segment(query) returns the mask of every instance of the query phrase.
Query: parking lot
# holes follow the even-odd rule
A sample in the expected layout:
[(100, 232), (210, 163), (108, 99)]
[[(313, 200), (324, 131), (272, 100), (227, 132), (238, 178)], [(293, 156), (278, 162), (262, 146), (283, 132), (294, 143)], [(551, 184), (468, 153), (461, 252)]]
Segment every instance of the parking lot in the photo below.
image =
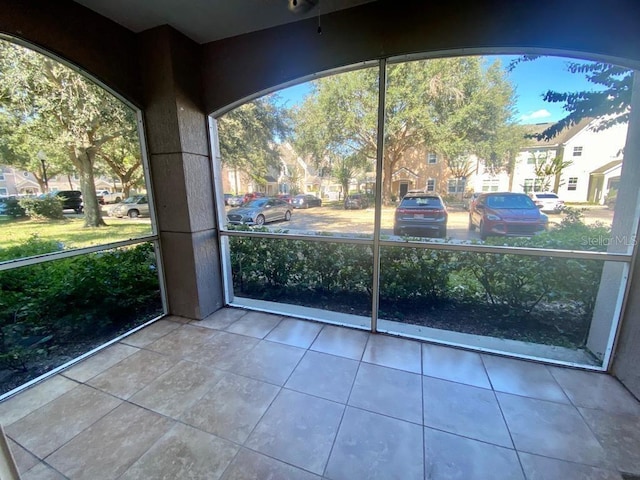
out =
[[(348, 234), (372, 234), (374, 227), (374, 208), (372, 207), (362, 210), (345, 210), (340, 204), (328, 204), (318, 208), (300, 209), (294, 209), (290, 222), (281, 221), (268, 224), (267, 227), (274, 230), (287, 229), (291, 233), (302, 232), (306, 233), (310, 232)], [(468, 211), (458, 207), (448, 207), (447, 237), (459, 240), (479, 240), (479, 235), (477, 231), (468, 231)], [(600, 222), (606, 225), (610, 225), (613, 217), (613, 210), (600, 206), (578, 206), (577, 208), (584, 209), (584, 221), (589, 224)], [(381, 228), (383, 235), (393, 235), (393, 220), (395, 207), (382, 207)], [(564, 217), (562, 214), (556, 214), (548, 213), (549, 225), (558, 225)]]

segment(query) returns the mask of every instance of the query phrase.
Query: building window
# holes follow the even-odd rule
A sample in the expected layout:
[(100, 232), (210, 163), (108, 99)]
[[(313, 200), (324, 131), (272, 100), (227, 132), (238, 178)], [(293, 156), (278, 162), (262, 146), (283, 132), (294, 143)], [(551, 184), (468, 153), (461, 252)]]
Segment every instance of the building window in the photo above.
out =
[(437, 154), (433, 152), (429, 152), (427, 156), (427, 163), (430, 164), (436, 164), (437, 162)]
[(0, 171), (0, 181), (4, 181), (5, 179), (4, 174), (5, 173)]
[(460, 178), (456, 179), (450, 179), (448, 182), (448, 193), (450, 194), (463, 193), (465, 188), (466, 183), (466, 179), (464, 178)]
[(544, 178), (529, 178), (525, 179), (523, 187), (525, 193), (536, 192), (540, 192), (544, 190)]
[(434, 192), (435, 190), (436, 180), (434, 179), (428, 179), (427, 182), (426, 187), (426, 191), (429, 192)]
[(7, 188), (0, 188), (0, 196), (6, 196), (8, 195), (8, 191)]
[(532, 156), (528, 157), (527, 162), (528, 165), (535, 165), (536, 161), (536, 160), (535, 156), (531, 155)]
[(570, 177), (568, 180), (568, 185), (567, 189), (570, 191), (574, 191), (577, 190), (578, 177)]
[(583, 147), (581, 146), (575, 146), (573, 149), (573, 156), (575, 157), (582, 156)]
[(482, 192), (497, 192), (499, 189), (499, 180), (497, 179), (485, 179), (487, 180), (483, 180), (482, 187)]

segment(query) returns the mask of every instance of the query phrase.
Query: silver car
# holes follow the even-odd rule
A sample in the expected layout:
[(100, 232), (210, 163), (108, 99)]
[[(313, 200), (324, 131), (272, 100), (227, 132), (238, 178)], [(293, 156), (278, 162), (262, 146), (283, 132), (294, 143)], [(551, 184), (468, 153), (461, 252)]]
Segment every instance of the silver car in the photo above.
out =
[(149, 207), (146, 195), (136, 195), (130, 197), (110, 208), (107, 214), (112, 217), (123, 218), (121, 217), (137, 218), (141, 216), (149, 216)]
[(241, 207), (229, 210), (227, 214), (228, 222), (231, 224), (263, 225), (266, 223), (281, 220), (290, 221), (292, 206), (286, 202), (276, 198), (259, 198), (253, 200)]

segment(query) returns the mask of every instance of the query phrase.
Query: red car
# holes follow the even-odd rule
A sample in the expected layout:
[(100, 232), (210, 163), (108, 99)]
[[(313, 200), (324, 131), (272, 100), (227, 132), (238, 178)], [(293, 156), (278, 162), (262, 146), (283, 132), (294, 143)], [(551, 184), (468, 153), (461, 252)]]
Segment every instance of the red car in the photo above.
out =
[(260, 192), (252, 192), (250, 193), (246, 193), (243, 198), (243, 202), (241, 203), (245, 204), (257, 198), (265, 197), (264, 193)]
[(533, 236), (547, 229), (548, 219), (525, 193), (498, 192), (481, 194), (470, 207), (469, 220), (469, 230), (473, 231), (478, 227), (480, 238), (483, 240), (490, 236)]

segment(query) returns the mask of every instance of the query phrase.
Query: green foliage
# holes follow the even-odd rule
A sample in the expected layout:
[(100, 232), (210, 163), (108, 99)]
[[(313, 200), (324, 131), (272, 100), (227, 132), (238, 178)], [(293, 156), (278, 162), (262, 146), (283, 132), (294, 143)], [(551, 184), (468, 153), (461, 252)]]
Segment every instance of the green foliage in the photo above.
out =
[(25, 210), (20, 204), (18, 199), (13, 197), (6, 199), (5, 204), (6, 208), (5, 210), (5, 214), (13, 218), (17, 218), (24, 217), (26, 214)]
[[(0, 272), (0, 365), (7, 368), (24, 369), (32, 359), (45, 355), (51, 349), (63, 344), (81, 341), (111, 332), (120, 331), (128, 325), (137, 323), (141, 317), (157, 312), (160, 307), (159, 286), (154, 252), (152, 244), (141, 244), (136, 246), (63, 259)], [(43, 241), (34, 236), (22, 246), (0, 250), (0, 260), (37, 255), (61, 250), (62, 246), (53, 242)]]
[[(408, 304), (426, 309), (454, 303), (490, 309), (507, 323), (531, 321), (534, 315), (545, 317), (549, 308), (569, 309), (573, 318), (588, 327), (600, 283), (603, 261), (581, 260), (540, 255), (495, 254), (422, 248), (384, 246), (381, 250), (380, 267), (380, 300), (385, 306), (385, 315), (400, 317)], [(371, 296), (373, 259), (369, 246), (325, 242), (239, 237), (231, 237), (230, 242), (234, 286), (237, 294), (263, 299), (287, 302), (287, 294), (299, 298), (338, 298)], [(506, 238), (490, 237), (485, 244), (517, 247), (571, 250), (605, 250), (611, 232), (602, 225), (585, 225), (581, 220), (581, 212), (568, 208), (559, 227), (532, 238)]]
[[(455, 176), (466, 177), (474, 166), (468, 160), (470, 154), (476, 154), (487, 161), (488, 168), (493, 171), (502, 170), (517, 153), (517, 138), (523, 139), (522, 132), (513, 126), (514, 91), (499, 63), (484, 66), (482, 57), (470, 56), (398, 63), (388, 67), (388, 84), (386, 96), (386, 109), (383, 199), (386, 204), (391, 200), (391, 177), (409, 153), (422, 146), (442, 155)], [(297, 151), (312, 159), (316, 167), (332, 169), (336, 159), (343, 159), (355, 154), (372, 162), (376, 157), (377, 134), (378, 71), (375, 67), (325, 77), (314, 82), (314, 90), (293, 113), (296, 128), (294, 142)]]
[(24, 198), (19, 201), (20, 206), (23, 208), (27, 216), (36, 219), (45, 219), (62, 220), (65, 218), (63, 214), (63, 207), (62, 200), (58, 197), (54, 195), (46, 195), (42, 197), (30, 197)]

